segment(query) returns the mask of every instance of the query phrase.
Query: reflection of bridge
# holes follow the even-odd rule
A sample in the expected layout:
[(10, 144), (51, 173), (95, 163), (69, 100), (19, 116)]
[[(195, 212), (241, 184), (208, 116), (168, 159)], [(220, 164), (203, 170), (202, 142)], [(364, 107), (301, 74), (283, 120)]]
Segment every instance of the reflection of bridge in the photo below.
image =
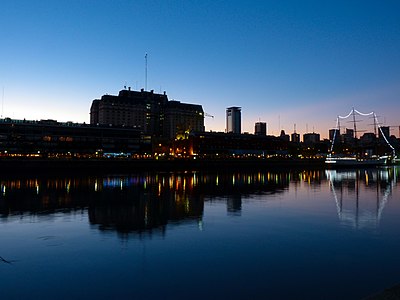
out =
[[(333, 195), (335, 200), (338, 216), (341, 223), (358, 229), (365, 228), (375, 228), (379, 225), (383, 211), (388, 201), (388, 198), (391, 193), (395, 179), (392, 175), (392, 169), (389, 168), (385, 169), (357, 170), (346, 171), (326, 170), (327, 178)], [(362, 195), (360, 202), (360, 194), (363, 192), (367, 193)], [(374, 197), (373, 188), (377, 189)], [(354, 200), (353, 205), (351, 200)]]

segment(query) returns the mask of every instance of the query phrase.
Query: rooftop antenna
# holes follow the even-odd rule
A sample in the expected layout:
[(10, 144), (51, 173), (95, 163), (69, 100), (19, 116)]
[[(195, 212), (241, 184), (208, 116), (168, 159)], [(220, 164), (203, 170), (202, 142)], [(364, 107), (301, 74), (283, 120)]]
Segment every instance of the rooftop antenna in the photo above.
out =
[(146, 52), (145, 57), (145, 89), (147, 92), (147, 68), (148, 64), (147, 61), (148, 55)]
[(376, 118), (374, 114), (373, 119), (373, 124), (372, 124), (374, 127), (374, 133), (375, 137), (376, 137), (378, 133), (377, 132), (377, 127), (379, 124), (377, 122), (377, 116)]
[(294, 123), (294, 133), (296, 133), (296, 123)]
[(357, 132), (356, 119), (354, 107), (353, 107), (352, 111), (354, 126), (353, 124), (354, 128), (354, 138), (357, 139)]
[(278, 125), (279, 129), (278, 127), (278, 133), (281, 129), (280, 120), (280, 115), (278, 115)]
[(2, 105), (1, 114), (1, 118), (3, 118), (4, 106), (4, 99), (5, 89), (3, 85), (2, 94)]

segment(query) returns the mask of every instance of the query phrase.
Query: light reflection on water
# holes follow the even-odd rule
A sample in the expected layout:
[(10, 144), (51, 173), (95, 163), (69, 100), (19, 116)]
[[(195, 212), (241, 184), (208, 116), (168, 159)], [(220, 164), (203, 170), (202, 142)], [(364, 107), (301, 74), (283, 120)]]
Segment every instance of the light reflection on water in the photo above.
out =
[[(393, 186), (396, 182), (395, 173), (391, 174), (391, 169), (383, 169), (379, 170), (356, 170), (344, 172), (339, 172), (336, 170), (327, 170), (326, 174), (329, 181), (332, 194), (336, 204), (338, 217), (342, 224), (358, 228), (370, 227), (373, 228), (377, 227), (382, 217), (383, 211), (393, 190)], [(375, 197), (369, 194), (375, 190)]]
[(305, 298), (312, 299), (358, 299), (400, 282), (399, 236), (399, 168), (386, 169), (283, 172), (229, 173), (221, 172), (141, 173), (137, 174), (64, 178), (0, 178), (0, 286), (3, 294), (10, 298), (57, 298), (114, 297), (147, 299), (172, 298), (177, 299), (198, 298), (228, 298), (281, 299)]

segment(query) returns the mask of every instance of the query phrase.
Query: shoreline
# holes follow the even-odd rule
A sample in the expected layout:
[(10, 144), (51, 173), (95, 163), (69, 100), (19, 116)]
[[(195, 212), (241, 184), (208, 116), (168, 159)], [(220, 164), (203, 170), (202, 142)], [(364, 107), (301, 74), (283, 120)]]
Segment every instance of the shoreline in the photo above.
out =
[(74, 158), (68, 159), (21, 158), (2, 158), (0, 161), (0, 167), (2, 174), (39, 173), (60, 173), (81, 172), (90, 173), (94, 172), (99, 173), (122, 172), (151, 171), (178, 171), (227, 170), (231, 171), (238, 170), (280, 170), (319, 169), (325, 169), (326, 166), (323, 160), (307, 159), (298, 160), (284, 159), (190, 159), (161, 160), (151, 159), (78, 159)]

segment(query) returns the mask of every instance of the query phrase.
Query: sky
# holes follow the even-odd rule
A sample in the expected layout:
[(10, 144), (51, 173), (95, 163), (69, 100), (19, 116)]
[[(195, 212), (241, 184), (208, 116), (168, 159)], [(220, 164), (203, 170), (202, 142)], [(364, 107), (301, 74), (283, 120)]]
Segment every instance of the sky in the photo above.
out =
[[(89, 113), (91, 102), (105, 94), (115, 95), (126, 85), (137, 91), (145, 87), (145, 57), (147, 53), (147, 90), (166, 91), (169, 99), (189, 103), (201, 104), (205, 112), (215, 117), (205, 117), (206, 131), (226, 131), (225, 111), (228, 106), (242, 107), (242, 131), (253, 133), (255, 121), (267, 122), (269, 134), (278, 135), (282, 129), (291, 134), (295, 125), (298, 133), (317, 132), (327, 138), (329, 129), (335, 127), (337, 115), (346, 116), (353, 107), (364, 113), (374, 111), (383, 125), (393, 126), (391, 133), (398, 136), (400, 123), (400, 1), (337, 0), (333, 1), (290, 0), (274, 1), (226, 1), (118, 0), (114, 1), (90, 0), (34, 0), (1, 0), (0, 5), (0, 65), (1, 117), (30, 120), (49, 119), (89, 123)], [(362, 119), (358, 126), (370, 132), (371, 120)]]

